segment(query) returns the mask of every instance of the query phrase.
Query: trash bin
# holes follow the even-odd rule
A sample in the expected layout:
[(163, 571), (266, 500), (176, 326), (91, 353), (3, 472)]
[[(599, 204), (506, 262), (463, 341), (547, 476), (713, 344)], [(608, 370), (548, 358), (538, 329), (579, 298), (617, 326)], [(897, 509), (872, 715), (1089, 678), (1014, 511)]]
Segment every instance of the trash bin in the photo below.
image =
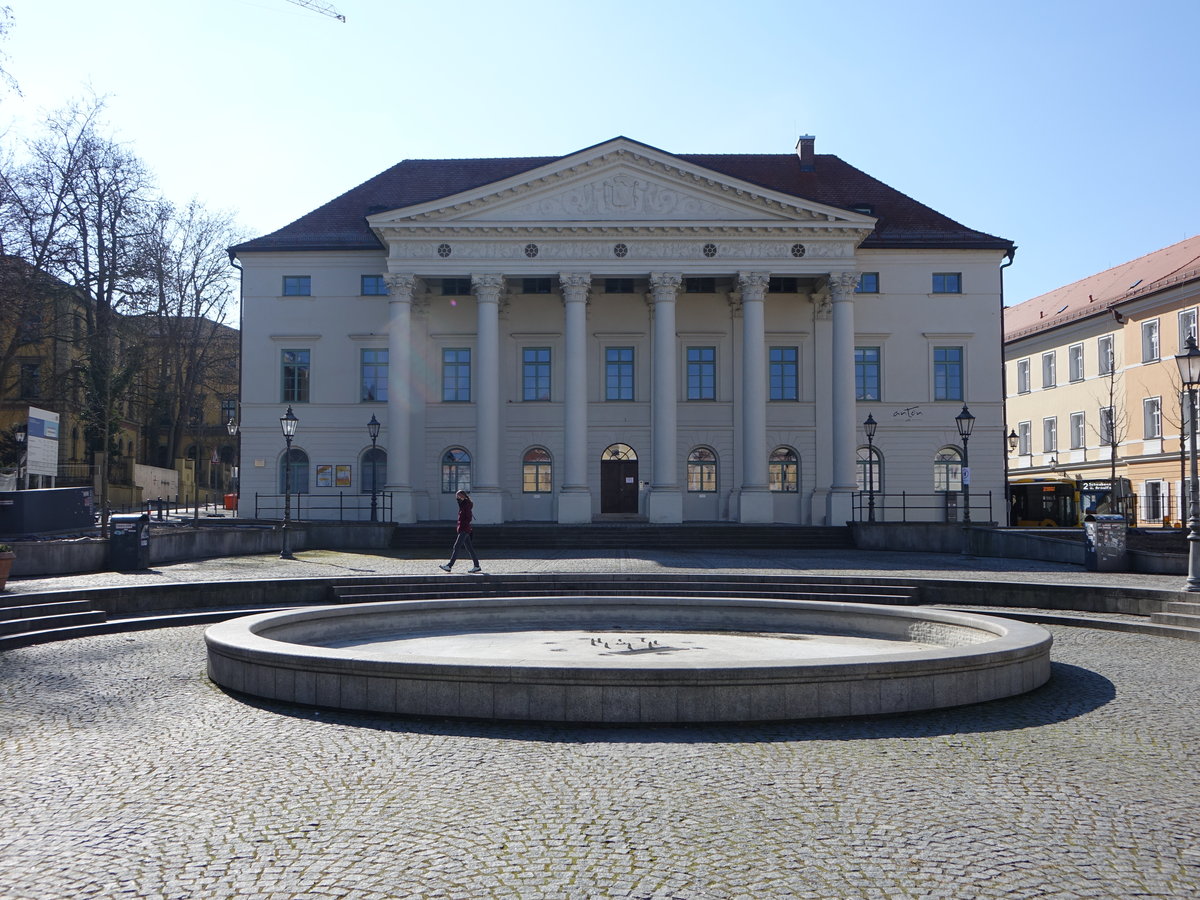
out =
[(110, 569), (117, 571), (128, 571), (149, 568), (149, 550), (150, 518), (148, 513), (141, 514), (119, 514), (110, 516), (109, 559)]
[(1085, 567), (1091, 571), (1113, 572), (1114, 571), (1127, 571), (1126, 522), (1123, 516), (1118, 514), (1102, 514), (1088, 517), (1084, 522), (1085, 545)]
[(224, 508), (227, 510), (232, 510), (236, 511), (237, 507), (237, 494), (232, 493), (224, 495)]

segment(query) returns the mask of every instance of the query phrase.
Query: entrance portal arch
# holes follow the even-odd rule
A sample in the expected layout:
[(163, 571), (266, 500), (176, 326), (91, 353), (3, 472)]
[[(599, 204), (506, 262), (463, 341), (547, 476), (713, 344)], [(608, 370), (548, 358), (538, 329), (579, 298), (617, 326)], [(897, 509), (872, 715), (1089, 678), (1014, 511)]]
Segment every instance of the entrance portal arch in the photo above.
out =
[(603, 452), (601, 462), (601, 514), (637, 514), (639, 489), (638, 462), (636, 451), (629, 445), (622, 443), (615, 443), (608, 446)]

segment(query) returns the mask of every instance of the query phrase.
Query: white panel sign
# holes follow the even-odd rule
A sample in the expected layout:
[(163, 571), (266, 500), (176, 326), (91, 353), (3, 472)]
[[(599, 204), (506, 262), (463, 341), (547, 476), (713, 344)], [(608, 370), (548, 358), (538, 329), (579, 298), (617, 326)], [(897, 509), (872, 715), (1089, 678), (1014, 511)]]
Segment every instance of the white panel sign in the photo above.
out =
[(58, 460), (59, 414), (31, 407), (28, 414), (27, 445), (27, 470), (28, 474), (58, 476)]

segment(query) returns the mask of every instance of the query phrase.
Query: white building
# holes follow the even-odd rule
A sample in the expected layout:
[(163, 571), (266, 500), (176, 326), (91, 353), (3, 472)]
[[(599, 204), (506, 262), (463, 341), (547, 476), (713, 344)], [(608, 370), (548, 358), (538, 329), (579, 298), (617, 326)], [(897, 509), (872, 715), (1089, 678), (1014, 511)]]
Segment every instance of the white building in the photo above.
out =
[(877, 420), (875, 487), (891, 497), (958, 489), (962, 448), (954, 418), (967, 403), (977, 422), (969, 444), (974, 520), (987, 519), (987, 492), (994, 492), (993, 519), (1002, 513), (1004, 429), (1000, 320), (1001, 263), (1013, 250), (1011, 242), (964, 227), (830, 155), (815, 155), (813, 137), (803, 137), (792, 155), (675, 155), (620, 137), (563, 157), (404, 161), (276, 232), (230, 249), (243, 271), (242, 510), (249, 514), (254, 496), (283, 493), (284, 446), (278, 419), (290, 404), (301, 423), (293, 448), (293, 489), (305, 492), (305, 517), (334, 516), (371, 490), (370, 418), (379, 418), (378, 487), (391, 494), (390, 517), (401, 522), (453, 518), (455, 488), (470, 486), (479, 522), (535, 520), (580, 523), (602, 516), (640, 515), (654, 522), (717, 521), (843, 524), (865, 473), (864, 419)]

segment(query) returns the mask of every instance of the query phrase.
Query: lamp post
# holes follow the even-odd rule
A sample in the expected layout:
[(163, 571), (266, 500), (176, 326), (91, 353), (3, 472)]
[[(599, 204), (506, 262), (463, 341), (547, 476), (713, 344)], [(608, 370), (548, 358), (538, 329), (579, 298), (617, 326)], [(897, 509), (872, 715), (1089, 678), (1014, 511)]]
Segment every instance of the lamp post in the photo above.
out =
[(873, 415), (869, 413), (863, 425), (868, 444), (868, 465), (867, 482), (869, 502), (868, 509), (868, 522), (875, 522), (874, 474), (873, 467), (874, 458), (873, 449), (873, 440), (877, 427), (877, 422), (873, 419)]
[(1020, 439), (1018, 433), (1013, 428), (1006, 438), (1008, 450), (1004, 460), (1004, 480), (1006, 496), (1005, 501), (1008, 508), (1008, 520), (1010, 527), (1016, 524), (1010, 484), (1010, 469), (1009, 456), (1018, 449)]
[(377, 522), (377, 494), (376, 443), (380, 430), (381, 425), (374, 414), (367, 426), (371, 442), (371, 469), (372, 473), (370, 518), (371, 522)]
[(226, 426), (228, 434), (234, 442), (235, 456), (235, 460), (233, 468), (233, 486), (239, 509), (240, 507), (240, 441), (238, 438), (240, 427), (238, 423), (231, 417)]
[(1200, 383), (1200, 351), (1194, 338), (1188, 335), (1185, 352), (1175, 357), (1182, 381), (1188, 392), (1189, 457), (1190, 464), (1188, 528), (1188, 577), (1185, 589), (1190, 592), (1200, 591), (1200, 489), (1198, 485), (1196, 388)]
[(199, 410), (194, 410), (192, 414), (192, 421), (194, 436), (194, 455), (193, 478), (194, 508), (193, 525), (198, 525), (200, 468), (202, 452), (200, 431), (202, 422)]
[(280, 424), (285, 440), (286, 448), (284, 461), (285, 477), (285, 504), (282, 543), (280, 557), (286, 559), (294, 559), (289, 542), (290, 512), (291, 466), (290, 447), (298, 427), (299, 421), (294, 414), (290, 404), (284, 416), (280, 417)]
[(962, 411), (955, 418), (956, 425), (963, 444), (963, 462), (961, 476), (964, 505), (964, 524), (970, 524), (970, 475), (968, 449), (968, 441), (974, 424), (975, 418), (964, 403)]

